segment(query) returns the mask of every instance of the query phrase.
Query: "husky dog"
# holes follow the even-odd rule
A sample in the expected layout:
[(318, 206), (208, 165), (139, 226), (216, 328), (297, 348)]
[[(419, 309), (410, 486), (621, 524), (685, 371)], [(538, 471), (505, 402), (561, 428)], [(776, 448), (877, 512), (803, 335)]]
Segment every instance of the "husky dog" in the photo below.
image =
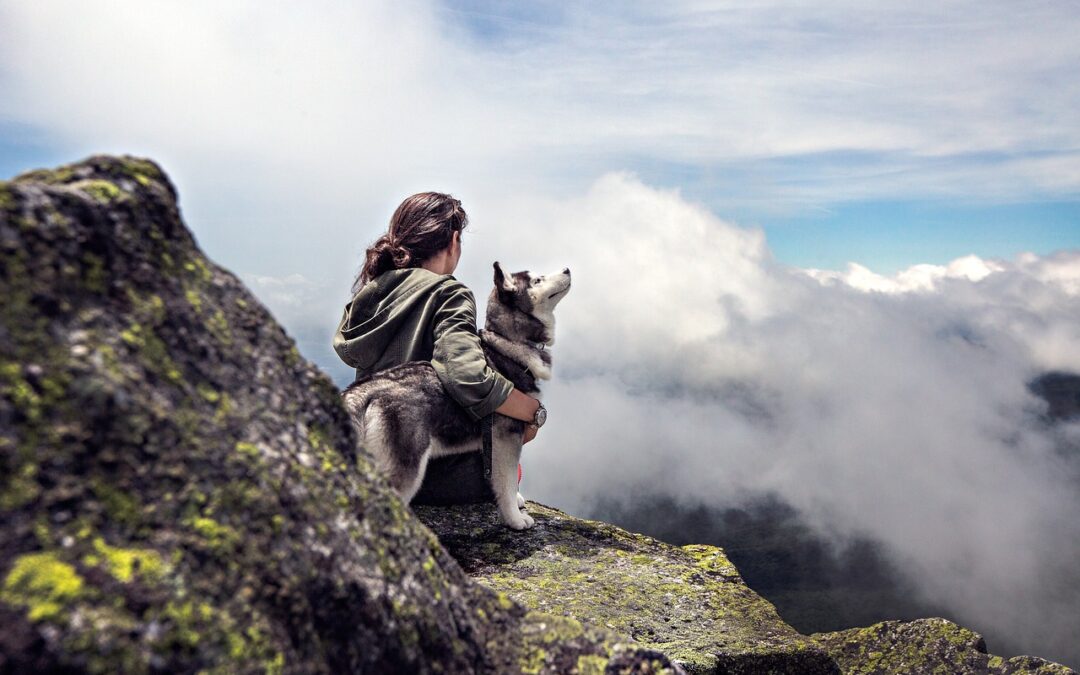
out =
[[(409, 502), (420, 488), (429, 458), (478, 450), (481, 446), (481, 423), (473, 420), (445, 392), (429, 361), (413, 361), (383, 370), (353, 383), (341, 393), (363, 446), (374, 456), (377, 466), (403, 498)], [(545, 348), (554, 342), (554, 307), (569, 291), (571, 278), (569, 268), (555, 274), (535, 275), (525, 271), (507, 275), (497, 261), (494, 265), (494, 287), (488, 299), (485, 329), (478, 332), (489, 365), (513, 382), (514, 387), (531, 396), (539, 397), (538, 381), (551, 378), (551, 355)], [(517, 472), (525, 423), (496, 413), (492, 427), (491, 486), (503, 523), (516, 530), (532, 527), (535, 521), (523, 510), (525, 501), (517, 491)]]

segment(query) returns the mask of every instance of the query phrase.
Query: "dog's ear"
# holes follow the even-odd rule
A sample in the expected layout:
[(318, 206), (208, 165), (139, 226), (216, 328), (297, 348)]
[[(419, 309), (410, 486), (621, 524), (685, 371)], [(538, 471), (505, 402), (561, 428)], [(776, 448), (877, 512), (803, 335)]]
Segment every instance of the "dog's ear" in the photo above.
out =
[(506, 275), (499, 262), (497, 261), (493, 263), (494, 273), (494, 286), (501, 291), (505, 291), (510, 292), (514, 290), (514, 284), (511, 276)]

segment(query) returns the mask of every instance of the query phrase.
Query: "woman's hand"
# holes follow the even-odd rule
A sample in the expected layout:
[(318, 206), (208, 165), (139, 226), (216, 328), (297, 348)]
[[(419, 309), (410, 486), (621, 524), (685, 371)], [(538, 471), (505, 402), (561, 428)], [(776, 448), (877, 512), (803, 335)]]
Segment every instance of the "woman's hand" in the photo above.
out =
[(512, 389), (508, 398), (494, 411), (526, 423), (522, 438), (524, 444), (534, 439), (537, 434), (539, 428), (532, 423), (536, 412), (540, 405), (538, 400), (521, 392), (517, 389)]
[(524, 422), (531, 423), (540, 404), (538, 400), (526, 394), (515, 388), (511, 390), (507, 399), (494, 411), (501, 414)]
[(535, 438), (539, 429), (540, 428), (533, 424), (526, 424), (523, 434), (523, 439), (522, 443), (525, 444), (529, 442)]

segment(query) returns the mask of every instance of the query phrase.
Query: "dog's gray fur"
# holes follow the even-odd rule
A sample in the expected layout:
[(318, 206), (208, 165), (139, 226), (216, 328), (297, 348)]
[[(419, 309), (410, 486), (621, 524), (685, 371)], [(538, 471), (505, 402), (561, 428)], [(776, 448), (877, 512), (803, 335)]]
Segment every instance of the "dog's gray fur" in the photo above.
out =
[[(360, 444), (374, 456), (377, 466), (406, 501), (411, 500), (421, 485), (429, 458), (480, 449), (480, 424), (472, 419), (446, 394), (429, 362), (416, 361), (389, 368), (357, 381), (343, 391), (343, 399), (359, 435)], [(551, 356), (546, 347), (554, 343), (554, 307), (570, 289), (570, 270), (550, 275), (534, 275), (525, 271), (507, 275), (497, 261), (494, 265), (495, 286), (488, 299), (485, 329), (479, 332), (489, 365), (509, 379), (522, 392), (539, 398), (538, 380), (551, 378)], [(524, 500), (517, 491), (517, 474), (524, 423), (502, 415), (494, 415), (491, 487), (502, 519), (511, 529), (530, 528), (535, 522), (524, 510)]]

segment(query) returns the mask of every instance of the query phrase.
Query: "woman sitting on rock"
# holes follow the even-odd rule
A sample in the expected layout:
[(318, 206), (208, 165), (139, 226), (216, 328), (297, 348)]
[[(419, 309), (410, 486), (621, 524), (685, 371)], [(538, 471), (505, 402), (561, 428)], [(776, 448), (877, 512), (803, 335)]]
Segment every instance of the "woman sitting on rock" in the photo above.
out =
[[(430, 360), (447, 394), (477, 421), (493, 411), (528, 423), (522, 440), (526, 443), (534, 438), (538, 429), (532, 423), (540, 401), (515, 389), (508, 379), (488, 366), (477, 332), (475, 299), (471, 291), (453, 276), (461, 254), (461, 234), (468, 221), (460, 201), (444, 193), (424, 192), (407, 197), (394, 212), (387, 231), (366, 252), (364, 265), (355, 282), (351, 301), (346, 306), (333, 341), (334, 350), (347, 365), (356, 368), (356, 379), (408, 361)], [(452, 504), (493, 500), (490, 485), (483, 477), (482, 459), (478, 451), (431, 459), (422, 485), (412, 503)]]

